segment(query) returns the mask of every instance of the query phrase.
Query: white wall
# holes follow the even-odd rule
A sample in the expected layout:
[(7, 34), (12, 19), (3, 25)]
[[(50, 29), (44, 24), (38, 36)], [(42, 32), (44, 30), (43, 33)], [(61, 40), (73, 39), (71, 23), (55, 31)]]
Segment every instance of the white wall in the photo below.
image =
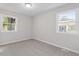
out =
[[(78, 33), (74, 34), (70, 34), (66, 33), (68, 34), (62, 33), (56, 33), (56, 13), (59, 12), (67, 10), (72, 10), (76, 8), (78, 8), (76, 9), (77, 15), (77, 20), (79, 20), (79, 7), (78, 9), (79, 6), (78, 4), (69, 4), (62, 6), (58, 8), (57, 8), (51, 10), (46, 13), (44, 13), (34, 17), (33, 26), (35, 27), (33, 29), (34, 33), (33, 31), (34, 37), (34, 39), (40, 40), (46, 42), (48, 42), (50, 44), (54, 44), (58, 46), (66, 48), (74, 51), (78, 51), (79, 53), (79, 31), (78, 29)], [(79, 29), (79, 21), (77, 22), (78, 26), (77, 26)]]
[(32, 39), (32, 34), (31, 36), (32, 30), (31, 31), (32, 27), (32, 20), (31, 22), (32, 18), (31, 17), (23, 15), (17, 13), (11, 12), (7, 10), (1, 10), (0, 8), (0, 15), (5, 15), (12, 16), (17, 18), (17, 31), (15, 32), (0, 32), (0, 44), (4, 44), (18, 41), (24, 40), (27, 39), (25, 40), (30, 39)]

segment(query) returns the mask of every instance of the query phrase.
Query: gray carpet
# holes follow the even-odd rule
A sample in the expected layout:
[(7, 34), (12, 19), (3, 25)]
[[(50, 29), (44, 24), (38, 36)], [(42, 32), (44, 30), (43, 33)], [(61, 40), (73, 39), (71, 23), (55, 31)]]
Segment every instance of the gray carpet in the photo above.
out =
[(74, 53), (69, 51), (64, 52), (66, 51), (64, 51), (60, 48), (56, 47), (52, 45), (47, 44), (33, 39), (29, 39), (31, 40), (27, 40), (20, 42), (14, 43), (1, 46), (0, 47), (0, 56), (79, 56), (79, 54)]

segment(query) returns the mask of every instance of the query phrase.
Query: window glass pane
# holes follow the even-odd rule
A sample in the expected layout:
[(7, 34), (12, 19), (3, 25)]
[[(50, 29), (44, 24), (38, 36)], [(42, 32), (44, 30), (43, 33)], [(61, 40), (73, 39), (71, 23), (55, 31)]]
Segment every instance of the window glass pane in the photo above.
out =
[(16, 22), (15, 21), (16, 19), (12, 17), (10, 17), (4, 16), (3, 19), (3, 31), (5, 32), (10, 31), (14, 31), (15, 29)]
[(15, 30), (15, 24), (8, 24), (8, 30), (10, 31)]
[(4, 16), (3, 17), (3, 24), (8, 24), (8, 17)]
[(56, 18), (57, 22), (57, 31), (60, 32), (66, 32), (64, 33), (68, 32), (72, 32), (70, 33), (76, 32), (76, 25), (75, 21), (76, 23), (75, 16), (76, 16), (75, 11), (68, 11), (64, 12), (58, 13)]
[(4, 22), (3, 27), (3, 31), (6, 32), (8, 27), (8, 24), (5, 24)]

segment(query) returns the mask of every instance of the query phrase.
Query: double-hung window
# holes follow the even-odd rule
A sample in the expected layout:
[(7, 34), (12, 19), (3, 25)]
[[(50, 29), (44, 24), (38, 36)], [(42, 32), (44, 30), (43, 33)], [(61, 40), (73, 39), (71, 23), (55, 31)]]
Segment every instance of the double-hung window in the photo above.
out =
[(16, 31), (16, 18), (7, 16), (1, 16), (0, 19), (0, 27), (2, 32), (11, 32)]
[(61, 12), (56, 15), (57, 28), (57, 32), (66, 33), (72, 33), (76, 32), (76, 12), (71, 10), (63, 12)]

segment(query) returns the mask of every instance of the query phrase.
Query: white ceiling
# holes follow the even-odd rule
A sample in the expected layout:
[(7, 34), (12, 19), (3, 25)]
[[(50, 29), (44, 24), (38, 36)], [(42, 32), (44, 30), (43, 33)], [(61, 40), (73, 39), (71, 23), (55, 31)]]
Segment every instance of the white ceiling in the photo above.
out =
[(24, 3), (0, 3), (0, 9), (3, 9), (15, 12), (19, 13), (30, 16), (33, 16), (43, 12), (45, 12), (49, 10), (59, 6), (64, 5), (64, 3), (32, 3), (32, 8), (26, 8)]

